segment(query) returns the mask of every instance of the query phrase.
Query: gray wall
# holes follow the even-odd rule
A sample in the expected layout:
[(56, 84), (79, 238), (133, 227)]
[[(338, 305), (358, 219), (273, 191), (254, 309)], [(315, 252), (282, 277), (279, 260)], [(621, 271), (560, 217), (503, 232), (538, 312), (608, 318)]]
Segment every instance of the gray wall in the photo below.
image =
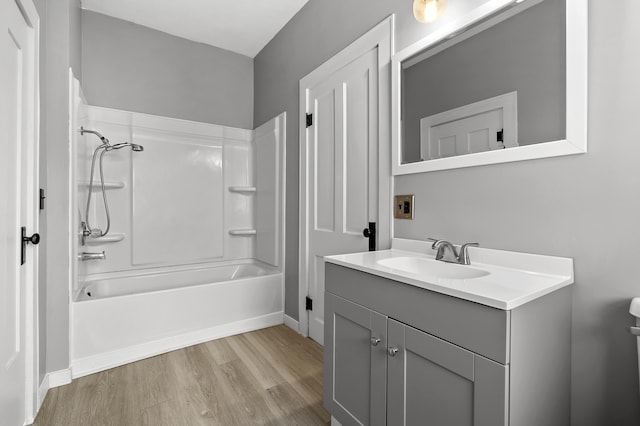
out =
[[(573, 290), (572, 362), (572, 425), (640, 425), (640, 411), (635, 341), (625, 329), (633, 322), (627, 311), (630, 298), (640, 294), (635, 268), (637, 261), (636, 241), (640, 239), (638, 220), (640, 185), (638, 163), (640, 148), (634, 123), (638, 113), (640, 62), (636, 42), (640, 37), (640, 1), (621, 0), (613, 7), (607, 2), (590, 0), (589, 55), (589, 153), (584, 155), (429, 173), (396, 178), (395, 194), (416, 193), (416, 220), (409, 222), (396, 221), (396, 236), (407, 238), (441, 237), (457, 242), (477, 240), (485, 247), (572, 257), (575, 261), (576, 284)], [(285, 109), (291, 117), (298, 117), (298, 84), (300, 79), (392, 12), (396, 12), (396, 50), (401, 49), (432, 30), (433, 26), (420, 26), (411, 18), (411, 1), (391, 0), (382, 2), (329, 0), (311, 0), (255, 59), (255, 124), (262, 123)], [(298, 185), (298, 120), (290, 119), (287, 130), (287, 234), (286, 313), (297, 319)], [(469, 7), (469, 1), (449, 2), (449, 17), (459, 8)]]
[(432, 24), (420, 24), (413, 18), (411, 6), (404, 0), (389, 0), (372, 2), (361, 0), (344, 1), (338, 0), (312, 0), (289, 22), (255, 58), (254, 68), (255, 88), (254, 121), (256, 127), (284, 111), (288, 112), (287, 129), (287, 171), (286, 230), (285, 313), (293, 318), (298, 319), (298, 197), (299, 193), (298, 180), (299, 143), (298, 138), (298, 102), (299, 80), (393, 13), (396, 14), (395, 24), (396, 28), (395, 39), (396, 51), (451, 22), (452, 18), (478, 5), (478, 0), (458, 0), (448, 3), (446, 16)]
[(40, 212), (40, 233), (43, 239), (39, 249), (40, 272), (39, 277), (39, 382), (43, 379), (46, 373), (69, 368), (69, 260), (67, 250), (69, 231), (68, 224), (71, 213), (69, 206), (68, 115), (69, 66), (73, 67), (74, 74), (80, 75), (80, 36), (81, 29), (79, 0), (35, 0), (40, 19), (40, 106), (40, 186), (47, 191), (46, 209)]
[(565, 139), (565, 87), (564, 0), (546, 0), (499, 24), (455, 45), (404, 70), (402, 83), (403, 97), (403, 162), (420, 161), (420, 119), (455, 108), (517, 90), (518, 129), (517, 142), (521, 145)]
[(82, 47), (83, 91), (89, 104), (93, 105), (229, 126), (252, 129), (253, 121), (253, 62), (251, 58), (225, 50), (187, 40), (108, 16), (89, 11), (82, 10)]
[[(287, 197), (286, 204), (286, 234), (285, 313), (293, 318), (298, 319), (298, 223), (299, 216), (298, 201), (299, 189), (298, 185), (299, 161), (298, 104), (299, 80), (391, 14), (406, 7), (406, 1), (397, 0), (376, 2), (332, 0), (312, 0), (293, 18), (255, 58), (254, 65), (255, 86), (254, 125), (260, 125), (283, 111), (287, 111), (286, 172)], [(405, 42), (425, 30), (408, 13), (397, 15), (397, 26), (407, 30), (399, 33), (397, 42)], [(450, 9), (455, 9), (458, 5), (471, 3), (475, 0), (461, 0), (460, 4), (452, 2)]]

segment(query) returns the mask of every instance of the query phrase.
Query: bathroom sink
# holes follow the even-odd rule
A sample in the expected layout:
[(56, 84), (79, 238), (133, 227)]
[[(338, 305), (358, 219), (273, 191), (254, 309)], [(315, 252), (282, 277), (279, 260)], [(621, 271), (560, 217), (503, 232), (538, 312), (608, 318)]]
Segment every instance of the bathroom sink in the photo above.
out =
[(401, 283), (493, 307), (504, 310), (510, 310), (571, 284), (574, 280), (572, 259), (475, 247), (470, 254), (471, 265), (463, 265), (435, 260), (431, 242), (397, 239), (392, 242), (398, 247), (382, 250), (326, 256), (325, 262), (356, 270)]
[(394, 257), (378, 260), (377, 263), (382, 266), (410, 273), (446, 279), (469, 279), (478, 278), (490, 274), (487, 271), (464, 265), (460, 265), (424, 258), (406, 256), (408, 257)]

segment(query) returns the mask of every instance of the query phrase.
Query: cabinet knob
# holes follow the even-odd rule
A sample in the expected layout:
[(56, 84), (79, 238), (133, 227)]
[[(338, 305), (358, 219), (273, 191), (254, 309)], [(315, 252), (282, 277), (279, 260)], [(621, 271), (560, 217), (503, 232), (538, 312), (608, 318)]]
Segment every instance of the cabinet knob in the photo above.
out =
[(370, 340), (372, 346), (377, 346), (381, 341), (381, 339), (376, 337), (372, 337)]
[(389, 356), (394, 357), (399, 351), (400, 350), (396, 347), (390, 347), (389, 346), (388, 351)]

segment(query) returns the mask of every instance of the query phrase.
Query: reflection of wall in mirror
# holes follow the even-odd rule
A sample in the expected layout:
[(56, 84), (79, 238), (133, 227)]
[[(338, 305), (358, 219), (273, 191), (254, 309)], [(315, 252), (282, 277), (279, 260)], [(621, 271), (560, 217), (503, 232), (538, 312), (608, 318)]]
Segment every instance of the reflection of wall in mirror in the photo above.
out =
[(565, 2), (561, 0), (546, 0), (478, 34), (403, 70), (402, 81), (402, 163), (420, 161), (420, 119), (475, 102), (513, 91), (518, 91), (518, 146), (557, 140), (565, 138)]

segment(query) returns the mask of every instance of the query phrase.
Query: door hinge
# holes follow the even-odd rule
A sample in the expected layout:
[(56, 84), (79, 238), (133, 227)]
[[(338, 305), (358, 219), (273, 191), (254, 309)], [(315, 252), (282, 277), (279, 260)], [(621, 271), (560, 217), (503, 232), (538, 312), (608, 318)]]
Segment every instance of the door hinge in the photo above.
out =
[(504, 131), (502, 128), (501, 130), (497, 132), (497, 142), (504, 142)]
[(306, 126), (307, 128), (312, 126), (313, 124), (313, 114), (307, 113), (306, 116)]
[(44, 189), (40, 188), (39, 191), (39, 208), (40, 210), (44, 210), (45, 208), (45, 198), (46, 198)]
[(305, 300), (305, 309), (308, 311), (313, 310), (313, 300), (309, 297), (307, 296)]

